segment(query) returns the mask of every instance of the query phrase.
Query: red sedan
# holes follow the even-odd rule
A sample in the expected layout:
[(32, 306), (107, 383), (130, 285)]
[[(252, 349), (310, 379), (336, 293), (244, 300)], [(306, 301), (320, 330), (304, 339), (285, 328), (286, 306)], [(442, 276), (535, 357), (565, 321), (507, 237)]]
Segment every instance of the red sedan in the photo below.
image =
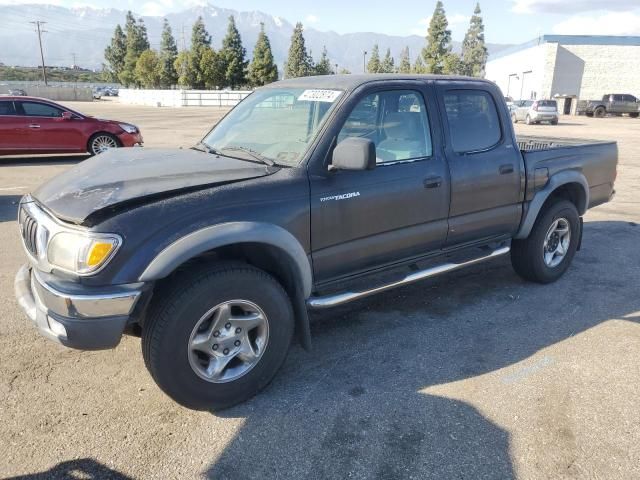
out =
[(135, 125), (116, 121), (99, 119), (84, 115), (54, 102), (40, 98), (21, 96), (0, 96), (0, 155), (70, 153), (88, 153), (95, 155), (112, 148), (141, 145), (143, 141), (140, 131)]

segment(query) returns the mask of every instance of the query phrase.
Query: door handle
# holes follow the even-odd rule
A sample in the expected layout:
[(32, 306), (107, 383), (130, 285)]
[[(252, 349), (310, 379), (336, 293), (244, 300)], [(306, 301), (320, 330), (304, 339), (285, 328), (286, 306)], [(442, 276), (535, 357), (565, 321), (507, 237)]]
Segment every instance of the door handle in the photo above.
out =
[(501, 175), (510, 174), (514, 172), (514, 168), (512, 164), (507, 164), (500, 166), (499, 171), (499, 172)]
[(437, 176), (435, 177), (429, 177), (424, 180), (424, 187), (427, 188), (437, 188), (441, 186), (443, 181), (442, 177)]
[(40, 125), (38, 124), (31, 124), (30, 123), (29, 128), (35, 129), (40, 128)]

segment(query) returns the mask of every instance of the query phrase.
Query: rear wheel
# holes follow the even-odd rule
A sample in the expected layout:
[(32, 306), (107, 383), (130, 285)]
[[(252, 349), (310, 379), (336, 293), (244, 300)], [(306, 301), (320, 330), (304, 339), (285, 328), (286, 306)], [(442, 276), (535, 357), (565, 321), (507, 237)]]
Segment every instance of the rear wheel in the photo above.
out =
[(116, 136), (105, 132), (101, 132), (96, 134), (91, 137), (88, 143), (88, 151), (93, 155), (97, 155), (106, 151), (113, 148), (117, 148), (121, 146), (120, 142)]
[(576, 252), (580, 236), (580, 225), (579, 214), (574, 204), (566, 200), (559, 200), (547, 207), (538, 217), (528, 238), (520, 240), (513, 240), (511, 250), (511, 261), (516, 272), (522, 277), (528, 280), (540, 283), (549, 283), (555, 281), (562, 276), (569, 266)]
[(553, 125), (558, 125), (558, 121), (557, 119), (555, 120), (550, 121), (550, 124)]
[(601, 118), (605, 117), (606, 113), (606, 111), (605, 107), (601, 106), (598, 106), (594, 111), (594, 116), (597, 118)]
[(512, 113), (511, 118), (513, 123), (516, 124), (517, 122), (517, 118), (515, 113)]
[(531, 125), (533, 123), (529, 115), (527, 115), (525, 119), (525, 123), (528, 125)]
[(279, 283), (267, 273), (248, 265), (235, 264), (182, 272), (168, 284), (163, 286), (154, 295), (158, 300), (152, 304), (142, 331), (142, 346), (145, 363), (153, 378), (163, 391), (177, 402), (189, 408), (216, 410), (228, 407), (252, 397), (269, 383), (284, 361), (292, 338), (294, 321), (290, 299)]
[(638, 118), (640, 115), (640, 113), (636, 112), (637, 113), (631, 113), (628, 115), (632, 118)]

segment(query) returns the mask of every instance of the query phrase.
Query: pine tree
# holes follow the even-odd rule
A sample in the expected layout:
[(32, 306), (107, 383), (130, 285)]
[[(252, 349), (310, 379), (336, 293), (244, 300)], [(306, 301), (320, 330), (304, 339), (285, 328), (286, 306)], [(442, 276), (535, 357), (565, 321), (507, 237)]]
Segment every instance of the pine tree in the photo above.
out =
[(226, 35), (223, 40), (222, 44), (222, 48), (218, 54), (224, 63), (225, 79), (225, 84), (233, 89), (239, 86), (246, 84), (246, 74), (247, 62), (245, 61), (246, 51), (242, 44), (241, 36), (236, 26), (234, 17), (230, 16)]
[(194, 89), (205, 89), (205, 78), (202, 71), (202, 57), (207, 50), (211, 48), (211, 38), (204, 25), (203, 19), (200, 15), (192, 27), (191, 45), (188, 65), (189, 69), (188, 76), (191, 85)]
[(379, 53), (379, 48), (377, 44), (375, 44), (371, 52), (371, 56), (369, 61), (367, 64), (367, 73), (381, 73), (381, 63)]
[(351, 74), (351, 70), (350, 72), (349, 70), (345, 68), (341, 68), (338, 73), (341, 74)]
[(390, 49), (388, 48), (386, 52), (385, 56), (380, 66), (380, 73), (394, 73), (395, 69), (394, 63), (394, 59), (391, 55)]
[(127, 44), (126, 36), (120, 25), (118, 24), (115, 29), (113, 37), (109, 46), (106, 47), (104, 55), (107, 63), (107, 68), (106, 72), (108, 79), (115, 82), (119, 81), (119, 76), (124, 68)]
[(398, 70), (399, 73), (407, 74), (411, 73), (412, 69), (409, 56), (409, 48), (407, 45), (402, 51), (400, 56), (400, 60)]
[(272, 53), (269, 39), (264, 30), (264, 23), (261, 23), (261, 30), (253, 51), (253, 57), (249, 69), (249, 81), (252, 86), (261, 86), (278, 80), (278, 69), (274, 62), (274, 58)]
[(464, 38), (462, 46), (462, 64), (461, 69), (463, 74), (471, 76), (484, 77), (486, 63), (488, 55), (486, 45), (485, 47), (484, 27), (479, 3), (477, 3), (470, 21), (470, 26)]
[(161, 76), (161, 66), (159, 57), (154, 50), (148, 49), (141, 53), (136, 63), (135, 71), (136, 81), (145, 88), (157, 88), (160, 86)]
[(126, 86), (134, 85), (139, 86), (135, 73), (135, 68), (141, 53), (150, 48), (146, 28), (142, 19), (136, 21), (130, 10), (127, 14), (126, 25), (126, 32), (127, 44), (124, 67), (119, 77), (121, 82)]
[(225, 62), (220, 52), (216, 52), (211, 48), (204, 48), (201, 57), (200, 70), (205, 89), (218, 89), (224, 87), (226, 84), (225, 71)]
[(418, 56), (413, 67), (413, 73), (418, 74), (423, 74), (427, 73), (427, 70), (422, 58), (422, 56), (418, 55)]
[(442, 73), (450, 75), (457, 75), (462, 73), (463, 66), (461, 58), (458, 54), (451, 52), (444, 57), (443, 64)]
[(176, 84), (178, 79), (178, 75), (176, 71), (175, 64), (178, 54), (176, 42), (172, 34), (172, 31), (167, 19), (164, 19), (159, 56), (160, 67), (160, 83), (162, 87), (170, 87)]
[(445, 59), (451, 51), (451, 31), (447, 29), (448, 24), (443, 6), (442, 1), (438, 0), (428, 28), (427, 44), (421, 53), (426, 64), (427, 73), (442, 74), (444, 70)]
[(291, 42), (288, 54), (288, 58), (285, 67), (285, 78), (291, 78), (307, 76), (311, 73), (310, 57), (306, 50), (305, 41), (303, 34), (303, 27), (302, 23), (298, 22), (295, 27), (291, 38)]
[(329, 59), (327, 50), (325, 45), (323, 49), (320, 59), (316, 65), (315, 64), (314, 73), (317, 75), (329, 75), (334, 73)]

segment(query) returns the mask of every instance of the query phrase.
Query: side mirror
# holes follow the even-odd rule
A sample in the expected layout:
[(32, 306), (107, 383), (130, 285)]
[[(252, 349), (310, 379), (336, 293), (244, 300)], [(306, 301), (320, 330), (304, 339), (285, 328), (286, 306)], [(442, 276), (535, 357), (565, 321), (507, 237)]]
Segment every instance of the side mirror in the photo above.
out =
[(374, 142), (369, 139), (364, 138), (350, 137), (339, 143), (334, 149), (332, 157), (332, 162), (329, 166), (329, 171), (340, 170), (370, 170), (375, 168), (376, 164), (376, 150)]
[(62, 113), (62, 119), (66, 121), (72, 120), (73, 119), (73, 115), (71, 112), (65, 111), (63, 112)]

